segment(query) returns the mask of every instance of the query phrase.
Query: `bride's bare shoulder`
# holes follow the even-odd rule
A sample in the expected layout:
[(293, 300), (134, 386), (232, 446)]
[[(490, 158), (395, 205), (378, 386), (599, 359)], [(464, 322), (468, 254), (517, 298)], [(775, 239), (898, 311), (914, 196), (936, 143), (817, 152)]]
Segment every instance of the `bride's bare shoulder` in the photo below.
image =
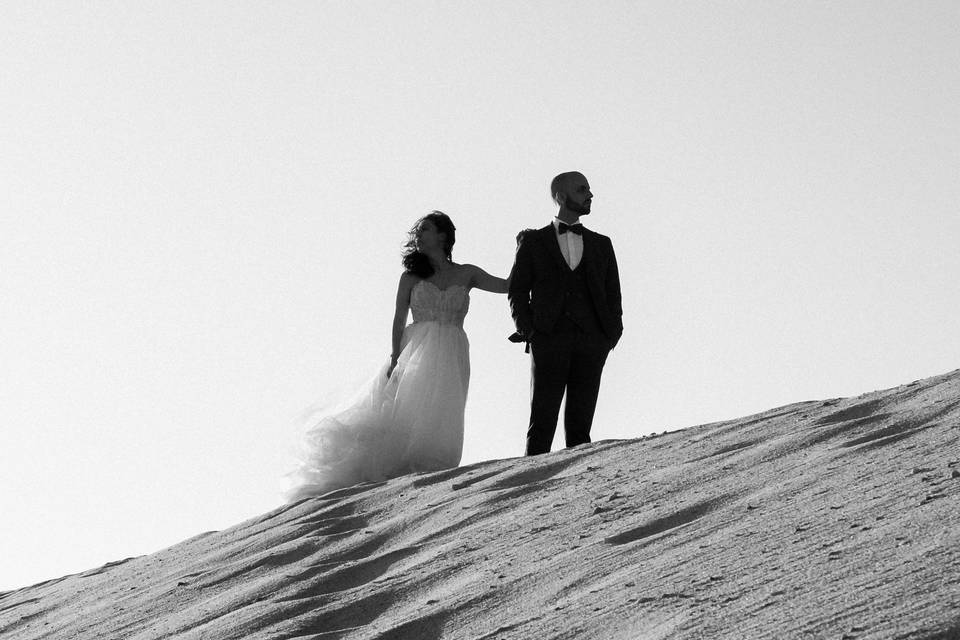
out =
[(398, 287), (401, 291), (405, 290), (409, 291), (415, 284), (422, 279), (409, 271), (405, 271), (400, 275)]
[(466, 278), (472, 281), (478, 273), (482, 271), (479, 267), (473, 264), (466, 263), (458, 265), (459, 273), (461, 276)]

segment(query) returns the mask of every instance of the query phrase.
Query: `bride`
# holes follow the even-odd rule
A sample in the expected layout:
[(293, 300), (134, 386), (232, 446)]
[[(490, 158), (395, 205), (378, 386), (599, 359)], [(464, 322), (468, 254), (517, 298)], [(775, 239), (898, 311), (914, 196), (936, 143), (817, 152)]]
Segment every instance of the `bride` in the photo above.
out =
[[(462, 326), (469, 307), (469, 293), (472, 288), (503, 294), (507, 292), (507, 280), (490, 275), (475, 265), (456, 263), (451, 259), (456, 230), (448, 215), (435, 210), (418, 221), (410, 231), (401, 259), (405, 270), (398, 283), (390, 359), (345, 407), (331, 414), (318, 415), (309, 420), (293, 476), (295, 485), (286, 496), (292, 501), (368, 481), (379, 481), (413, 472), (438, 470), (458, 466), (462, 452), (465, 404), (470, 373), (468, 340)], [(406, 326), (408, 312), (412, 311), (413, 323)]]

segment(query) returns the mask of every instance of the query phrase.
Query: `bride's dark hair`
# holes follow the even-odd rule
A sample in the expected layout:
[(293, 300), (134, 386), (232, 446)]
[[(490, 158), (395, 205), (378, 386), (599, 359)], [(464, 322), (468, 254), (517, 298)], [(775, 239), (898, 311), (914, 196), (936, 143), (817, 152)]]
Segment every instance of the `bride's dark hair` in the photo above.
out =
[(423, 221), (430, 220), (435, 225), (437, 232), (445, 234), (445, 242), (443, 248), (447, 260), (452, 262), (452, 248), (455, 242), (455, 227), (450, 218), (443, 212), (435, 210), (418, 220), (408, 233), (408, 240), (403, 244), (402, 257), (402, 263), (406, 272), (411, 273), (421, 278), (428, 278), (433, 275), (435, 271), (426, 255), (417, 250), (417, 241), (418, 229)]

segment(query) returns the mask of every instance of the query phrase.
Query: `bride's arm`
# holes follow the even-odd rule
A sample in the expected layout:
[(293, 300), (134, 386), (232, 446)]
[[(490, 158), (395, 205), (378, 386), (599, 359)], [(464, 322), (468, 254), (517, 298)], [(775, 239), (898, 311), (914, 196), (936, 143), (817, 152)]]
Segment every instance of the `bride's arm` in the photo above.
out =
[(509, 280), (493, 276), (489, 274), (482, 269), (474, 265), (466, 265), (471, 271), (471, 286), (476, 288), (494, 293), (504, 294), (508, 292)]
[(387, 375), (389, 377), (396, 366), (401, 349), (402, 334), (405, 327), (409, 309), (410, 297), (410, 293), (416, 279), (413, 275), (405, 272), (400, 278), (397, 294), (395, 311), (392, 328), (392, 341), (391, 360)]

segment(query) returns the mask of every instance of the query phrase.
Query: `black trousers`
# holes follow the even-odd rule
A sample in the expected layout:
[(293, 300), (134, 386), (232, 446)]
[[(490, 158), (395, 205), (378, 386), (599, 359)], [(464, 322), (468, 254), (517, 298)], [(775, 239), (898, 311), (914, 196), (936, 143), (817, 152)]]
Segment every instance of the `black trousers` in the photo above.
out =
[(597, 402), (603, 367), (610, 350), (610, 342), (604, 334), (567, 330), (548, 335), (536, 335), (531, 345), (532, 362), (531, 381), (531, 411), (526, 443), (526, 455), (549, 453), (558, 422), (559, 412), (565, 392), (564, 432), (567, 448), (590, 442), (590, 432)]

